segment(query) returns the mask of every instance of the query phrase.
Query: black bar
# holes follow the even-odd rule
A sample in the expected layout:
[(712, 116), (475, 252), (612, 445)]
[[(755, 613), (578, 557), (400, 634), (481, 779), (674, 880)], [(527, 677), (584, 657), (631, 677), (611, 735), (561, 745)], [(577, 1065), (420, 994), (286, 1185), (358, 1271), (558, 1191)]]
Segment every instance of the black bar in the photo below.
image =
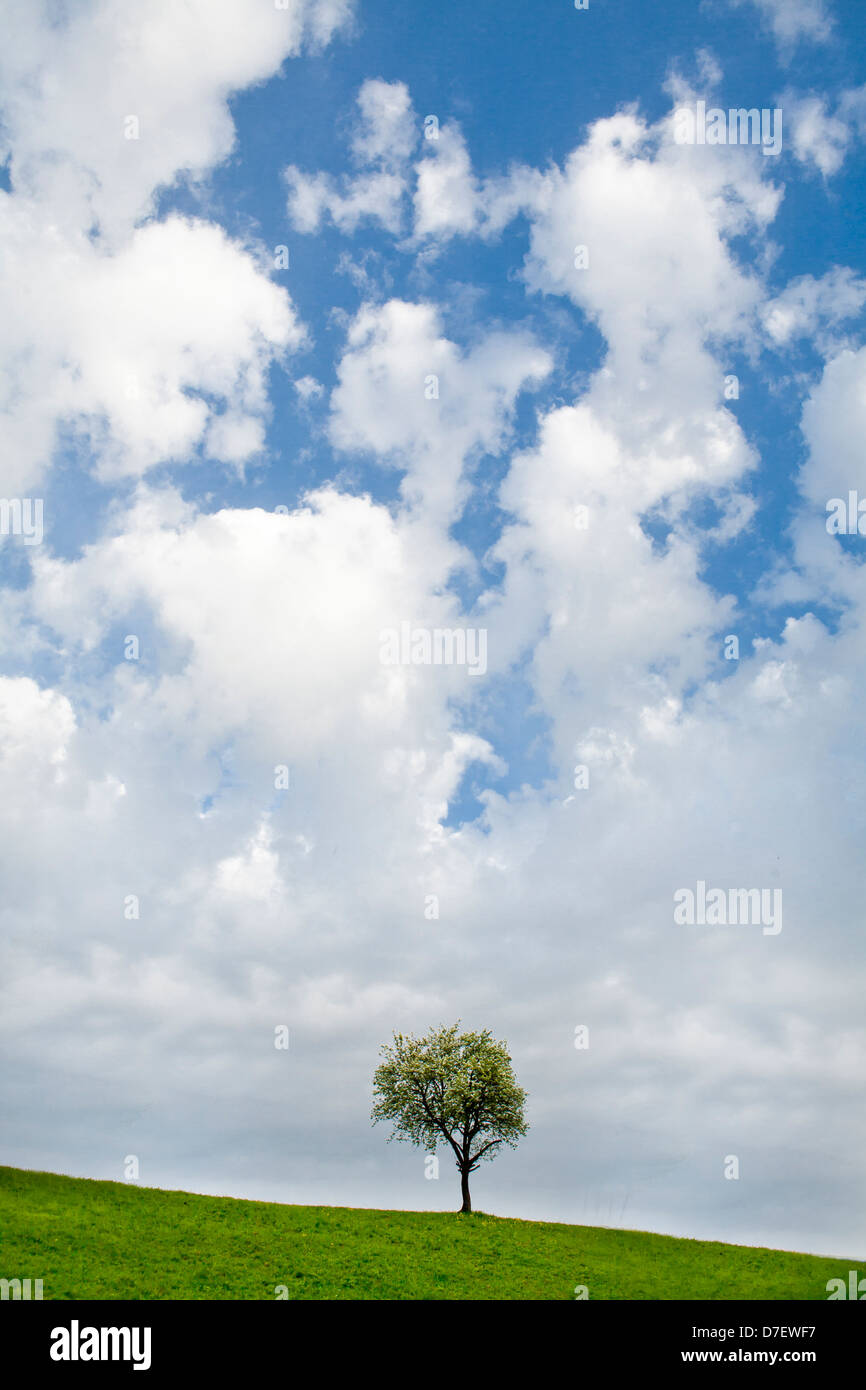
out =
[[(714, 1364), (726, 1369), (799, 1365), (823, 1376), (859, 1362), (865, 1324), (861, 1311), (832, 1302), (578, 1302), (567, 1305), (500, 1302), (388, 1304), (275, 1300), (271, 1303), (101, 1301), (0, 1303), (4, 1363), (51, 1375), (52, 1380), (81, 1375), (149, 1375), (158, 1383), (164, 1375), (282, 1370), (289, 1379), (310, 1376), (303, 1368), (311, 1354), (322, 1372), (342, 1363), (385, 1376), (418, 1378), (411, 1363), (395, 1356), (395, 1339), (409, 1337), (417, 1352), (423, 1345), (445, 1351), (451, 1331), (464, 1329), (484, 1351), (485, 1368), (500, 1361), (513, 1371), (515, 1358), (529, 1356), (541, 1367), (548, 1363), (552, 1347), (567, 1351), (576, 1376), (590, 1369), (605, 1378), (626, 1369), (664, 1373), (675, 1367), (698, 1372)], [(149, 1349), (149, 1366), (135, 1373), (132, 1360), (53, 1360), (50, 1349), (89, 1349), (93, 1342), (87, 1328), (128, 1329), (128, 1342), (118, 1337), (117, 1347), (143, 1362)], [(67, 1331), (69, 1343), (55, 1329)], [(148, 1349), (144, 1329), (151, 1333)]]

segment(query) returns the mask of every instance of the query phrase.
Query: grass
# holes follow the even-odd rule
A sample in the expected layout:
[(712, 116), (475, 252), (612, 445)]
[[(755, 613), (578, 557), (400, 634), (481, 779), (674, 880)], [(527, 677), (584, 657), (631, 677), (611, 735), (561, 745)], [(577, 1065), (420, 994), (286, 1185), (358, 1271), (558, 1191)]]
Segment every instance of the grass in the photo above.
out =
[(295, 1300), (572, 1300), (576, 1285), (586, 1285), (591, 1300), (826, 1300), (828, 1279), (847, 1276), (856, 1261), (678, 1238), (641, 1232), (518, 1220), (489, 1216), (283, 1205), (176, 1192), (0, 1167), (0, 1278), (42, 1278), (44, 1299), (223, 1300), (274, 1300), (281, 1284)]

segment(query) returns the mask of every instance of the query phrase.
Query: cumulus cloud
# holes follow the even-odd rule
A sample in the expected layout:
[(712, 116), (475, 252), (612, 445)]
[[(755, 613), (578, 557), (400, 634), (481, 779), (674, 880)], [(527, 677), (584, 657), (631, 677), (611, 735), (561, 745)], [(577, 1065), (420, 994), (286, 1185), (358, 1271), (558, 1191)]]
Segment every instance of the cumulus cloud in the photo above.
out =
[(807, 274), (791, 282), (779, 295), (767, 300), (760, 311), (766, 333), (775, 345), (784, 346), (797, 339), (812, 338), (827, 355), (835, 337), (834, 331), (842, 322), (857, 317), (866, 299), (866, 282), (847, 267), (835, 267), (819, 279)]
[(240, 7), (232, 0), (192, 0), (179, 9), (171, 0), (158, 0), (145, 6), (119, 7), (110, 0), (88, 0), (58, 17), (49, 0), (39, 0), (23, 9), (12, 0), (5, 0), (0, 9), (6, 31), (15, 35), (15, 42), (5, 45), (0, 67), (4, 88), (4, 139), (14, 191), (39, 202), (63, 223), (72, 217), (85, 228), (95, 224), (106, 239), (115, 240), (152, 209), (154, 192), (179, 177), (199, 177), (231, 152), (235, 132), (227, 102), (232, 92), (274, 75), (287, 57), (298, 52), (306, 41), (325, 43), (351, 16), (350, 0), (292, 0), (284, 7), (266, 6)]
[(794, 155), (799, 162), (812, 166), (825, 177), (835, 174), (843, 163), (850, 140), (849, 124), (829, 112), (825, 98), (813, 95), (800, 96), (788, 91), (780, 99), (792, 136)]
[[(610, 347), (610, 362), (621, 390), (623, 375), (631, 388), (669, 393), (706, 377), (711, 365), (702, 349), (707, 339), (741, 338), (762, 292), (758, 279), (739, 264), (728, 243), (746, 232), (762, 233), (775, 216), (782, 195), (750, 152), (734, 145), (703, 148), (676, 145), (668, 118), (650, 128), (631, 110), (594, 123), (586, 139), (563, 165), (542, 172), (521, 167), (480, 182), (472, 173), (463, 144), (455, 175), (460, 191), (435, 202), (437, 222), (416, 223), (416, 229), (441, 238), (476, 231), (493, 237), (520, 211), (529, 221), (531, 238), (523, 272), (530, 289), (566, 295), (598, 323)], [(437, 168), (438, 155), (420, 165), (419, 189), (427, 167)]]
[(326, 214), (342, 232), (353, 233), (362, 221), (378, 222), (392, 233), (398, 233), (402, 225), (409, 161), (417, 140), (416, 123), (407, 87), (401, 82), (389, 83), (379, 80), (368, 80), (363, 85), (357, 98), (358, 118), (351, 142), (351, 153), (360, 171), (338, 183), (329, 174), (306, 174), (296, 166), (290, 164), (283, 172), (289, 189), (288, 214), (293, 225), (303, 233), (315, 233)]
[(202, 449), (236, 466), (262, 449), (266, 373), (271, 362), (300, 345), (303, 335), (286, 292), (270, 283), (248, 251), (211, 224), (177, 217), (135, 226), (152, 213), (157, 192), (181, 179), (197, 178), (232, 151), (234, 129), (227, 102), (232, 91), (273, 74), (306, 41), (323, 42), (349, 14), (343, 4), (294, 3), (285, 9), (258, 7), (248, 16), (231, 3), (187, 5), (180, 11), (167, 2), (124, 10), (103, 0), (93, 0), (53, 22), (50, 5), (3, 6), (14, 41), (5, 46), (0, 66), (4, 81), (3, 132), (11, 189), (0, 194), (0, 216), (6, 249), (0, 281), (4, 326), (1, 336), (4, 489), (17, 493), (37, 485), (49, 467), (61, 429), (84, 434), (102, 476), (135, 474)]
[(10, 448), (3, 465), (4, 487), (13, 493), (27, 488), (49, 465), (61, 425), (88, 438), (94, 465), (104, 478), (140, 474), (168, 460), (186, 460), (200, 448), (229, 463), (240, 461), (259, 450), (267, 404), (265, 384), (268, 364), (300, 346), (304, 336), (285, 291), (262, 275), (254, 259), (212, 224), (175, 217), (138, 228), (122, 248), (109, 255), (85, 238), (63, 240), (33, 219), (14, 197), (5, 197), (0, 208), (9, 232), (1, 293), (8, 311), (0, 349), (8, 368), (4, 425)]
[(803, 431), (810, 450), (809, 459), (801, 474), (801, 484), (809, 497), (823, 505), (830, 496), (846, 495), (849, 489), (863, 488), (865, 482), (861, 443), (866, 415), (866, 348), (845, 349), (827, 363), (820, 381), (812, 391), (803, 408)]
[(439, 130), (438, 140), (429, 142), (431, 152), (418, 166), (417, 188), (414, 197), (415, 231), (418, 236), (469, 233), (475, 230), (479, 217), (479, 191), (472, 174), (470, 158), (461, 132), (455, 124), (448, 123)]
[(367, 450), (404, 471), (403, 494), (419, 513), (438, 525), (459, 515), (464, 465), (480, 452), (497, 453), (505, 446), (518, 392), (544, 379), (551, 367), (550, 356), (527, 334), (514, 331), (491, 333), (466, 353), (442, 334), (439, 313), (433, 306), (392, 300), (381, 306), (364, 305), (348, 328), (346, 350), (338, 366), (338, 382), (331, 399), (330, 437), (341, 451)]
[[(752, 321), (764, 294), (760, 276), (742, 266), (731, 248), (732, 239), (745, 233), (762, 235), (774, 217), (782, 195), (749, 152), (737, 147), (702, 149), (675, 144), (667, 120), (649, 128), (633, 111), (594, 123), (586, 139), (560, 167), (539, 171), (520, 169), (482, 182), (476, 198), (478, 235), (492, 236), (520, 208), (529, 223), (529, 245), (522, 272), (528, 289), (567, 297), (599, 326), (607, 348), (603, 367), (591, 380), (579, 420), (591, 421), (597, 438), (611, 441), (597, 456), (610, 459), (607, 473), (628, 479), (632, 524), (637, 525), (641, 512), (660, 507), (670, 516), (688, 506), (696, 491), (713, 491), (725, 517), (726, 536), (746, 525), (752, 509), (737, 489), (755, 461), (732, 412), (722, 402), (726, 344), (752, 342)], [(460, 228), (450, 224), (439, 235), (454, 235)], [(576, 455), (590, 459), (594, 450), (582, 447)]]

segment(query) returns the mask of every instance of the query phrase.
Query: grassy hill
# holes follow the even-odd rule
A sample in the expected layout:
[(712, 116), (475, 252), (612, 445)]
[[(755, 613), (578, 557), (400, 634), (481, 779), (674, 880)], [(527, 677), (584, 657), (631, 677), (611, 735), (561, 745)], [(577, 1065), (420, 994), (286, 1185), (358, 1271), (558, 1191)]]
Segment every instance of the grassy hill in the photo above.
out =
[(620, 1230), (525, 1221), (488, 1216), (282, 1205), (198, 1195), (0, 1167), (0, 1278), (42, 1278), (44, 1299), (273, 1300), (278, 1286), (286, 1286), (289, 1298), (307, 1300), (571, 1300), (577, 1285), (586, 1285), (591, 1300), (764, 1299), (826, 1300), (826, 1281), (846, 1275), (858, 1262)]

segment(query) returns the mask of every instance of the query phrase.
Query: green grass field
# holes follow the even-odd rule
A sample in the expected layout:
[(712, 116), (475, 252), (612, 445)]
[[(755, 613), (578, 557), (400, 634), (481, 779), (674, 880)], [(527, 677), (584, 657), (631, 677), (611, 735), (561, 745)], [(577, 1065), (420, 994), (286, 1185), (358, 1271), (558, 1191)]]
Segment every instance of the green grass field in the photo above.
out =
[(577, 1285), (586, 1285), (593, 1300), (766, 1299), (826, 1300), (826, 1282), (857, 1267), (856, 1261), (676, 1238), (642, 1232), (525, 1221), (488, 1216), (282, 1205), (198, 1195), (0, 1167), (0, 1278), (42, 1278), (44, 1299), (225, 1300), (273, 1300), (282, 1284), (292, 1300), (572, 1300)]

